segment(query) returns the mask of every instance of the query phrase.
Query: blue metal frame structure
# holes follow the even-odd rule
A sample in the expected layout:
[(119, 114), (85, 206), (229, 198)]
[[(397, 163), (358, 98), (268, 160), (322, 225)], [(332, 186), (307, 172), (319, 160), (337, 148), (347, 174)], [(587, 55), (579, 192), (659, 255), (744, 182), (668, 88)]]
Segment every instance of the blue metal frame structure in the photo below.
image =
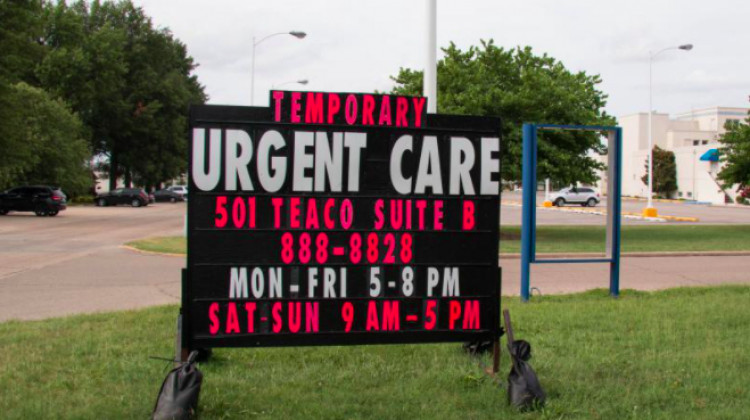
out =
[[(528, 124), (523, 125), (523, 160), (522, 171), (523, 193), (522, 232), (521, 257), (521, 296), (523, 301), (528, 301), (530, 297), (530, 272), (531, 264), (585, 263), (610, 263), (610, 295), (615, 297), (619, 296), (621, 217), (622, 129), (618, 127), (540, 124)], [(592, 131), (606, 133), (608, 140), (608, 160), (606, 253), (604, 258), (570, 259), (536, 259), (536, 231), (537, 135), (539, 131), (550, 131), (552, 130)]]

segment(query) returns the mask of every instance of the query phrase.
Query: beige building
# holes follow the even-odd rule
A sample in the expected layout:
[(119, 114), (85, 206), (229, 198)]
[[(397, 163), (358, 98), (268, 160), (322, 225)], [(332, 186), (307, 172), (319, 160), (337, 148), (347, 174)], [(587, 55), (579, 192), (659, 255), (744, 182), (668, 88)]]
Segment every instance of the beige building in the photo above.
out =
[[(729, 120), (744, 122), (748, 115), (748, 108), (711, 107), (678, 114), (670, 118), (669, 114), (653, 113), (653, 144), (674, 152), (676, 161), (678, 190), (673, 197), (717, 204), (733, 202), (736, 196), (736, 187), (723, 190), (716, 178), (722, 164), (716, 160), (714, 150), (719, 148), (718, 137), (725, 132), (724, 125)], [(648, 185), (641, 180), (646, 173), (645, 166), (648, 154), (648, 113), (639, 113), (619, 117), (619, 124), (623, 130), (623, 156), (622, 195), (627, 196), (647, 197)]]

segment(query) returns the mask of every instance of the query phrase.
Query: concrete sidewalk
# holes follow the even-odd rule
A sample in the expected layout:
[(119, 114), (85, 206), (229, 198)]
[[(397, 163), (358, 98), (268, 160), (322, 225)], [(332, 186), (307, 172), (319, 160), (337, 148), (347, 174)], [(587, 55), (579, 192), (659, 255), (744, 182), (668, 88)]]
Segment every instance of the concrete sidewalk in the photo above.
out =
[[(620, 289), (655, 290), (677, 287), (694, 286), (707, 286), (723, 284), (750, 284), (750, 257), (745, 255), (734, 256), (689, 256), (637, 257), (623, 256), (621, 262)], [(581, 292), (596, 288), (609, 288), (609, 264), (532, 264), (530, 285), (539, 289), (542, 294), (556, 294)], [(502, 295), (520, 296), (520, 259), (500, 257), (503, 274)]]

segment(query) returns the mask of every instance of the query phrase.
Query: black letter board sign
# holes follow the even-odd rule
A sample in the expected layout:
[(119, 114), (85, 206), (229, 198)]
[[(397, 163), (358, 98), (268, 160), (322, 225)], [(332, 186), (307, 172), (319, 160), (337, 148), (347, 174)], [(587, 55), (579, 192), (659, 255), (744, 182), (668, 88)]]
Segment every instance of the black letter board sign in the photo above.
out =
[(426, 114), (426, 98), (385, 95), (272, 91), (270, 108), (198, 105), (191, 108), (188, 219), (188, 260), (183, 285), (183, 345), (188, 348), (395, 343), (488, 340), (499, 337), (500, 273), (498, 265), (500, 158), (500, 120), (496, 118)]

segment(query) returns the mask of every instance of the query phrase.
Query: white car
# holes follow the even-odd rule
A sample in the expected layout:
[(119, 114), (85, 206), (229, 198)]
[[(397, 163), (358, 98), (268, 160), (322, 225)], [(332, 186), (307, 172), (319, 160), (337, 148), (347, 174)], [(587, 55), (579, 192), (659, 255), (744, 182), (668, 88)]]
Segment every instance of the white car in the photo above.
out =
[(180, 195), (181, 196), (185, 199), (187, 198), (188, 192), (187, 186), (181, 185), (175, 185), (171, 186), (166, 188), (166, 189)]
[(579, 204), (583, 206), (595, 207), (600, 201), (600, 195), (591, 188), (581, 187), (570, 187), (551, 194), (550, 199), (554, 205), (559, 207), (568, 204)]

